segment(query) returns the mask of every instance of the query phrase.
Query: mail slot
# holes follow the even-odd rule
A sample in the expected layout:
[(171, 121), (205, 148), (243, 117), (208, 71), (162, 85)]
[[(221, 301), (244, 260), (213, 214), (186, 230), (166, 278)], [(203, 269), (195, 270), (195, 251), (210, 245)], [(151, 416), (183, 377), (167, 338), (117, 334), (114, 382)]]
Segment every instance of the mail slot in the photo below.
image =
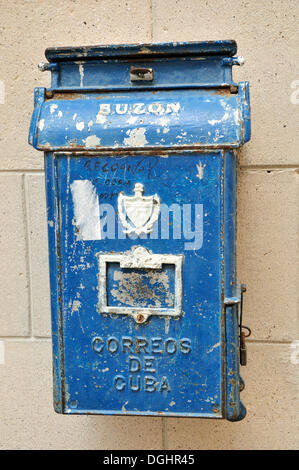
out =
[(235, 83), (232, 78), (232, 65), (242, 65), (243, 59), (235, 56), (237, 49), (235, 41), (202, 42), (56, 48), (46, 49), (47, 62), (39, 65), (40, 70), (51, 72), (51, 87), (35, 89), (35, 102), (28, 143), (44, 152), (48, 223), (54, 382), (54, 406), (57, 413), (143, 415), (224, 418), (235, 422), (245, 417), (245, 408), (240, 400), (240, 392), (244, 385), (239, 373), (239, 363), (246, 364), (246, 350), (241, 311), (243, 287), (239, 284), (236, 274), (236, 215), (237, 151), (250, 137), (249, 87), (247, 82)]

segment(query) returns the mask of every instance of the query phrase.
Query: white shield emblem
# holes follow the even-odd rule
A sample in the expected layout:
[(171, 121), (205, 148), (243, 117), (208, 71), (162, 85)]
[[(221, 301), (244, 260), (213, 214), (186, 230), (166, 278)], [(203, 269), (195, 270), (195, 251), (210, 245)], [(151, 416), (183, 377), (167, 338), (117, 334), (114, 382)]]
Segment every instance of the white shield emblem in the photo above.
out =
[(123, 192), (120, 193), (118, 197), (118, 209), (119, 217), (124, 228), (124, 233), (136, 233), (138, 236), (143, 233), (147, 234), (152, 232), (152, 228), (154, 224), (158, 219), (160, 211), (160, 200), (157, 194), (150, 196), (143, 196), (144, 188), (143, 184), (139, 183), (136, 183), (133, 190), (135, 194), (134, 196), (125, 196)]

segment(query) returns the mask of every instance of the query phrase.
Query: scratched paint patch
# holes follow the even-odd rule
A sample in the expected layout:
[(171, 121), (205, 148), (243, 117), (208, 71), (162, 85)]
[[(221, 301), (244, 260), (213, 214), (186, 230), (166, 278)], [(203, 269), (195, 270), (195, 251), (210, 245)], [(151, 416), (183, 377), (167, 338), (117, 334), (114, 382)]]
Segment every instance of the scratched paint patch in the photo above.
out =
[(146, 269), (120, 269), (118, 263), (108, 263), (108, 271), (107, 275), (108, 279), (108, 305), (113, 306), (121, 306), (128, 307), (132, 306), (149, 307), (174, 308), (174, 301), (175, 297), (174, 286), (174, 265), (164, 265), (162, 270)]

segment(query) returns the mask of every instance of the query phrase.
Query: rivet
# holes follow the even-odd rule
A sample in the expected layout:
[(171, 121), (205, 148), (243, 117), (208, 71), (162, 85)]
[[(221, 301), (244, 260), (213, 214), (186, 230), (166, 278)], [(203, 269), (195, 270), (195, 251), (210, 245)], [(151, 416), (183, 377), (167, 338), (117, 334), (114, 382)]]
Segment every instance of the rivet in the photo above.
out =
[(144, 315), (140, 314), (138, 314), (136, 318), (136, 320), (138, 323), (142, 323), (146, 320), (145, 319)]

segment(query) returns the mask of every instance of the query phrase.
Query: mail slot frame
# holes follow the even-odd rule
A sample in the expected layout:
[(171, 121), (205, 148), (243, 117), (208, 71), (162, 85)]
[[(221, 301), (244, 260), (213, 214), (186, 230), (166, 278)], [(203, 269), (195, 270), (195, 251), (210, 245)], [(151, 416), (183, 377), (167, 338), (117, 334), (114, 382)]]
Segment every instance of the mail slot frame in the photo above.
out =
[[(183, 255), (158, 254), (154, 254), (149, 250), (141, 246), (135, 246), (129, 251), (122, 253), (96, 253), (98, 259), (99, 267), (98, 281), (99, 285), (99, 312), (102, 313), (112, 314), (131, 315), (137, 323), (142, 323), (147, 320), (150, 316), (154, 315), (174, 317), (179, 317), (182, 313), (182, 291), (183, 281), (182, 279)], [(110, 263), (119, 263), (121, 268), (159, 269), (162, 269), (162, 264), (170, 264), (175, 266), (175, 297), (174, 308), (148, 307), (127, 307), (109, 306), (107, 296), (107, 264)]]

